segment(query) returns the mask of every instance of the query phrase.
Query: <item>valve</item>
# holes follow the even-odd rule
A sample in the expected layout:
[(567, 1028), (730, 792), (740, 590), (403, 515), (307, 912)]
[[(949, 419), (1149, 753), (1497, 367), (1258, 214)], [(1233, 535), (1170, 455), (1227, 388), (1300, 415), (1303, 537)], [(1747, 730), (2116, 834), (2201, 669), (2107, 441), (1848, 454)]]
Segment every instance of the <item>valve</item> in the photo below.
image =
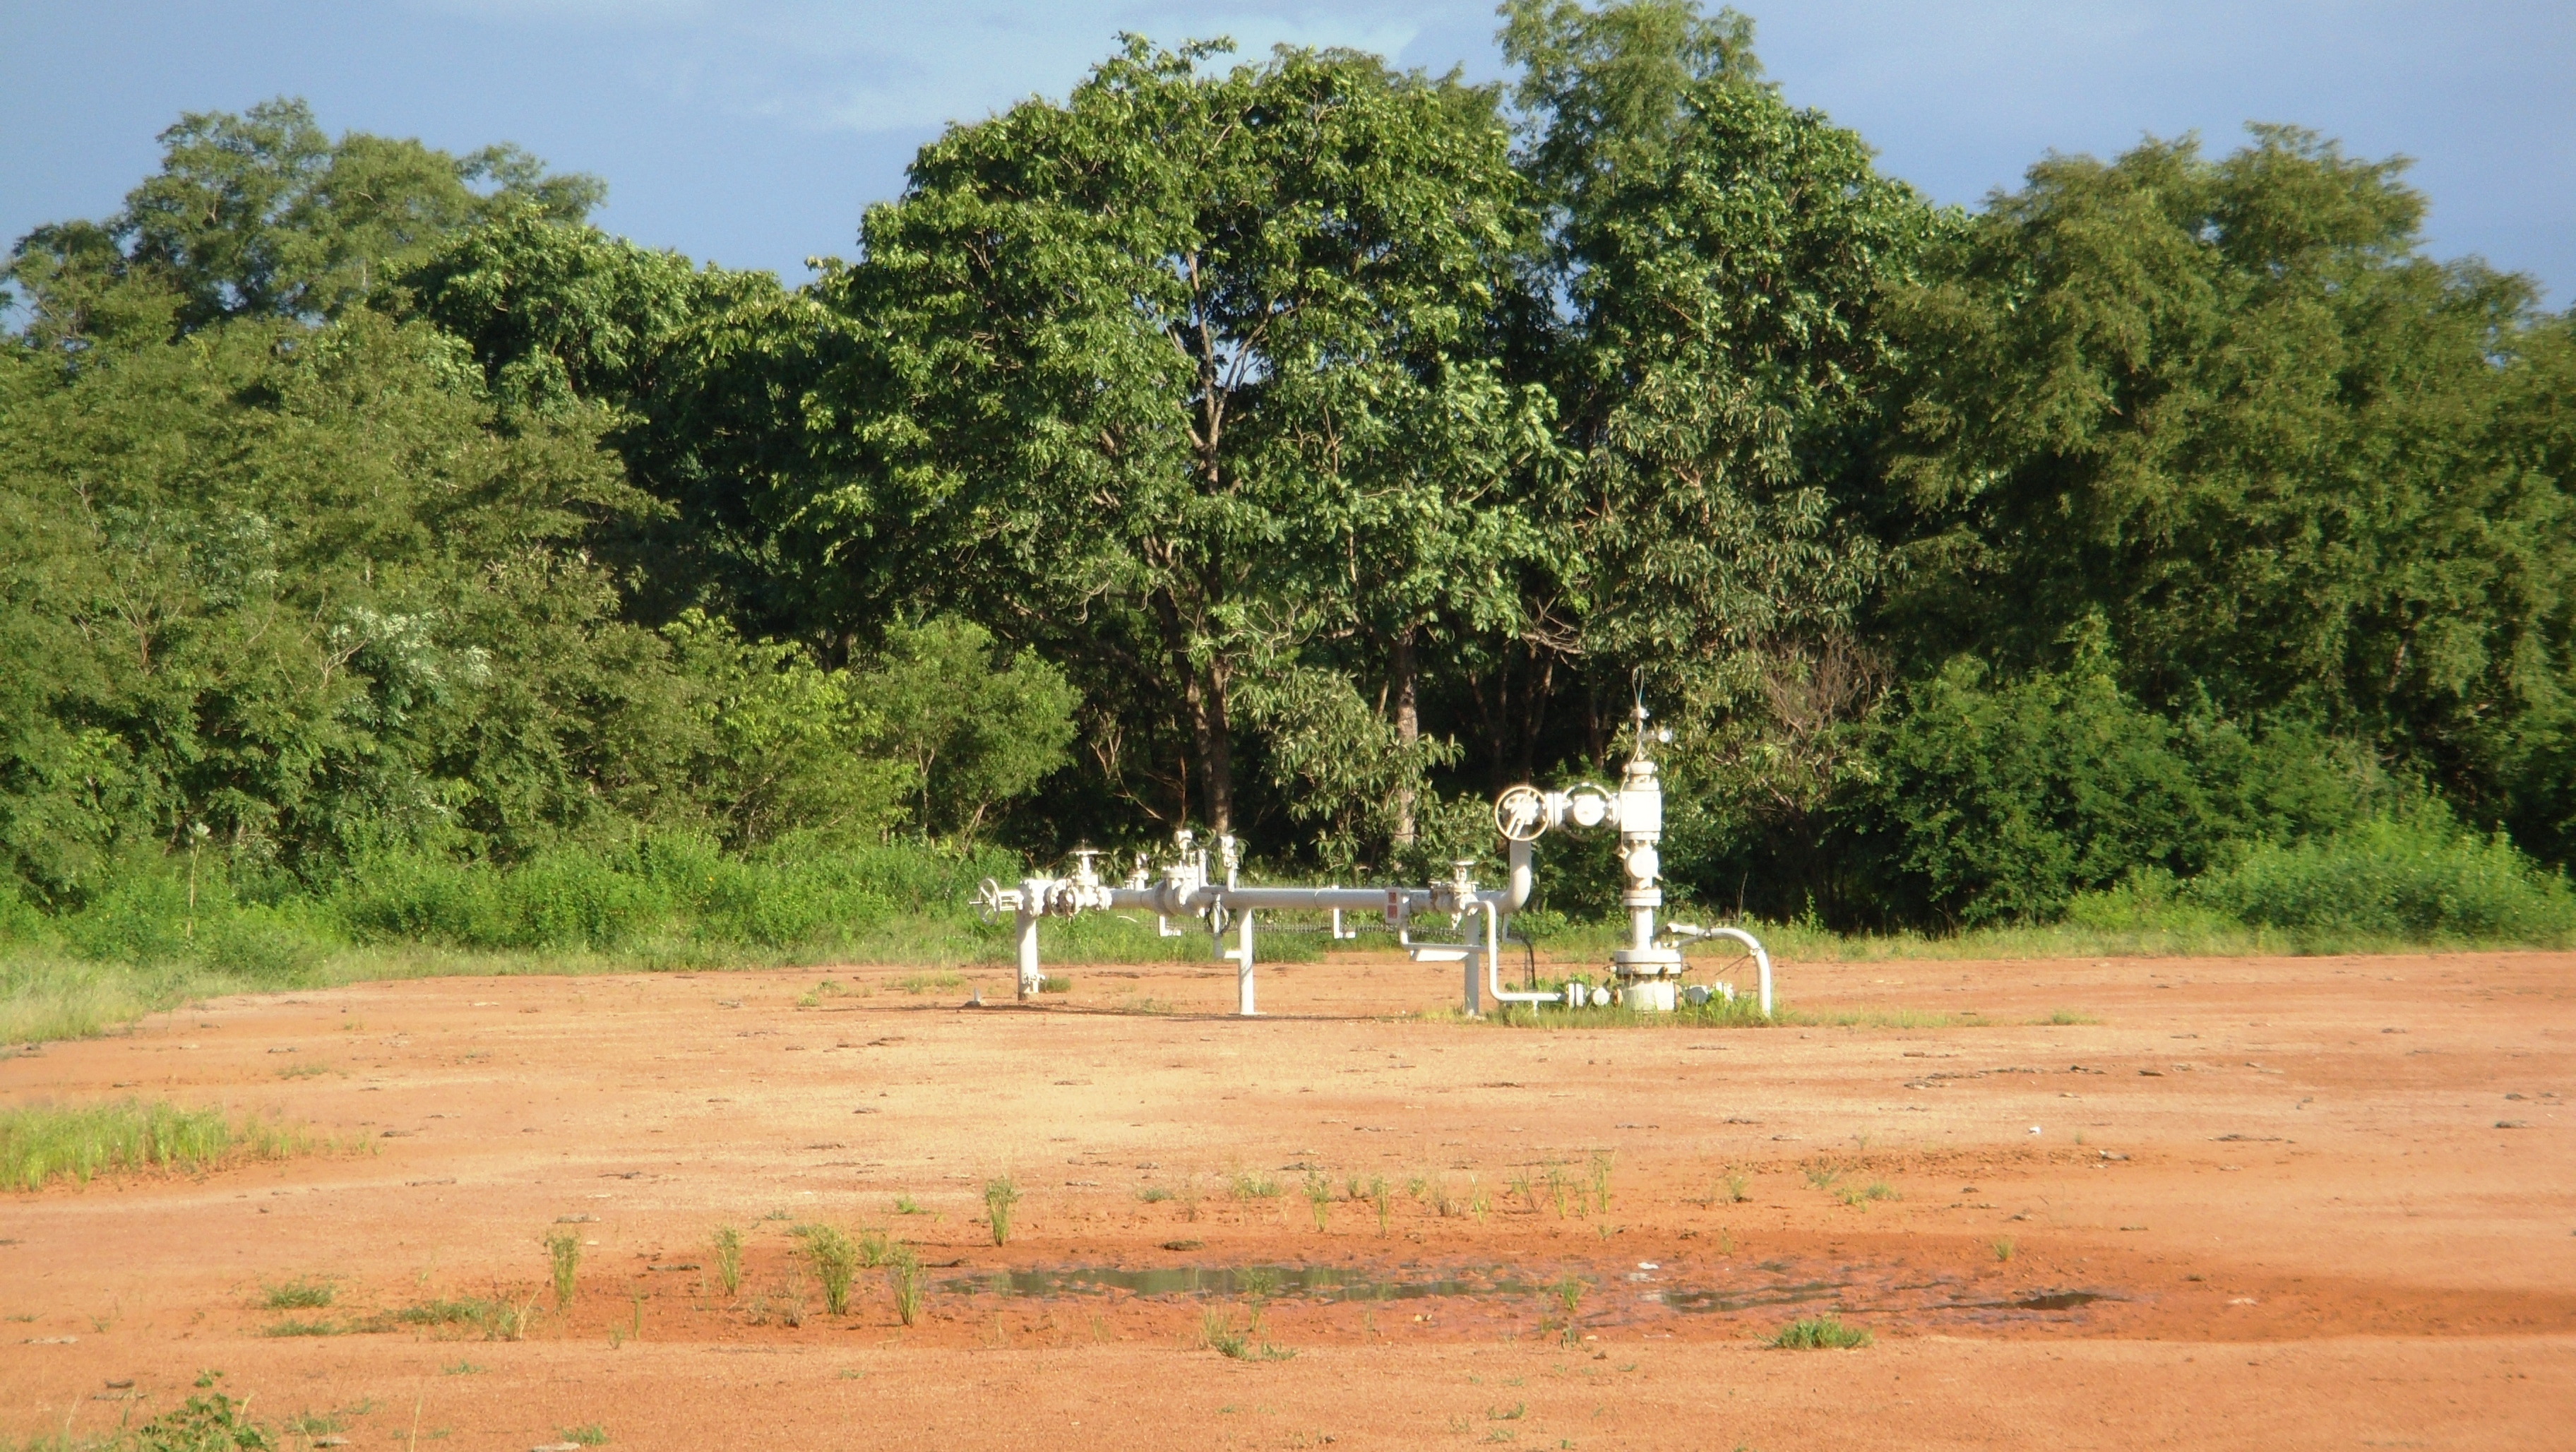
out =
[(1494, 815), (1498, 832), (1508, 841), (1522, 843), (1535, 842), (1549, 828), (1551, 815), (1546, 795), (1526, 784), (1509, 787), (1495, 800)]

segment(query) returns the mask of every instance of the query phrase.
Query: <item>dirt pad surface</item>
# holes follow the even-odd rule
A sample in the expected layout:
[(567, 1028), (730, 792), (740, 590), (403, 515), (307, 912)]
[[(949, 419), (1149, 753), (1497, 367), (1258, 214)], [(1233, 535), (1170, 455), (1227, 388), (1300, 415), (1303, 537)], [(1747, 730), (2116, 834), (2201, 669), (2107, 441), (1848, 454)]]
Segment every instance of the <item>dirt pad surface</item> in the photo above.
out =
[[(1533, 1030), (1402, 1016), (1454, 1002), (1456, 972), (1361, 956), (1262, 968), (1262, 1020), (1233, 1019), (1230, 968), (1083, 969), (1040, 1009), (960, 1006), (1008, 992), (1000, 972), (942, 985), (908, 969), (426, 980), (218, 1002), (0, 1061), (0, 1103), (144, 1096), (277, 1114), (368, 1148), (290, 1162), (0, 1195), (0, 1440), (102, 1434), (174, 1406), (208, 1369), (263, 1422), (311, 1417), (288, 1445), (523, 1450), (596, 1428), (611, 1448), (792, 1447), (2543, 1447), (2576, 1445), (2576, 957), (2478, 956), (1782, 965), (1783, 994), (1801, 1010), (1928, 1026)], [(919, 1324), (902, 1327), (883, 1271), (860, 1269), (844, 1316), (830, 1314), (793, 1226), (888, 1231), (928, 1267)], [(1859, 1351), (1771, 1350), (1783, 1324), (1828, 1310), (1877, 1338)], [(543, 1237), (568, 1230), (584, 1241), (574, 1301), (556, 1309)], [(1021, 1192), (1009, 1245), (992, 1245), (982, 1188), (1007, 1173)], [(743, 1233), (741, 1288), (724, 1295), (710, 1236), (722, 1224)], [(268, 1287), (328, 1278), (329, 1307), (267, 1310)], [(491, 1337), (493, 1310), (530, 1309), (519, 1339)], [(1244, 1360), (1205, 1347), (1208, 1330), (1243, 1336)]]

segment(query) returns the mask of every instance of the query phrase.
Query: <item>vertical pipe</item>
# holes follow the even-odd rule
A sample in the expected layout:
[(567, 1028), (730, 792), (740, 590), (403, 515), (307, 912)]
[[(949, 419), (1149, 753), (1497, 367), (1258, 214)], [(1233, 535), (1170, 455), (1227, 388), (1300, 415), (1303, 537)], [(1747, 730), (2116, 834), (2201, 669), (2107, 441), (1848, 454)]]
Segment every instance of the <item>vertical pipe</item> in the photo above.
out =
[(1024, 1002), (1030, 1000), (1038, 993), (1043, 977), (1039, 961), (1037, 932), (1038, 916), (1023, 909), (1018, 915), (1016, 924), (1018, 965), (1017, 970), (1017, 1000)]
[(1256, 1016), (1254, 971), (1253, 912), (1245, 909), (1240, 915), (1237, 922), (1238, 946), (1235, 956), (1238, 962), (1238, 976), (1239, 1014), (1243, 1016)]
[(1481, 955), (1484, 950), (1471, 946), (1463, 958), (1463, 1011), (1468, 1018), (1481, 1015), (1480, 976), (1483, 970)]
[(1514, 839), (1509, 845), (1509, 910), (1516, 911), (1525, 906), (1533, 890), (1532, 843)]

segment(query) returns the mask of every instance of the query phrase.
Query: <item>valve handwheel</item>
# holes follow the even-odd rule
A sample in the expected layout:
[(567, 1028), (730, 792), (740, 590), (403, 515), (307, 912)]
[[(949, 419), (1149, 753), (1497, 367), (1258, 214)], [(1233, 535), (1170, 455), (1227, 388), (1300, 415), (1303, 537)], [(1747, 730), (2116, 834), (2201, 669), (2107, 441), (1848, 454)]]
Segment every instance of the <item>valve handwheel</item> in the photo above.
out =
[(1545, 799), (1537, 789), (1528, 785), (1516, 785), (1505, 790), (1496, 800), (1494, 812), (1497, 829), (1506, 840), (1523, 843), (1534, 842), (1543, 834), (1548, 825)]

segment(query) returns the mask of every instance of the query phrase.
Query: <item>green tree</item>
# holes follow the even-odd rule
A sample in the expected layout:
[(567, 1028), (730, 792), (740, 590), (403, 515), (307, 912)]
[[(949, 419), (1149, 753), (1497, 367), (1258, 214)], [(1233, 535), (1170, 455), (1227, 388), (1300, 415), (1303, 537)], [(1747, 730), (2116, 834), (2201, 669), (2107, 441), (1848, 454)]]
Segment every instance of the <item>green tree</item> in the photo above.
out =
[(666, 620), (697, 606), (721, 613), (753, 636), (802, 638), (848, 658), (858, 630), (887, 615), (871, 586), (879, 573), (827, 555), (828, 541), (803, 526), (800, 511), (821, 465), (804, 427), (804, 403), (845, 324), (810, 296), (787, 293), (771, 274), (707, 267), (524, 207), (454, 237), (401, 276), (401, 308), (466, 340), (505, 409), (557, 413), (585, 406), (604, 409), (605, 440), (625, 462), (630, 483), (667, 506), (594, 533), (592, 544), (623, 577), (630, 611), (647, 620)]
[(851, 691), (875, 715), (874, 738), (883, 753), (906, 768), (918, 796), (917, 824), (924, 833), (943, 832), (971, 840), (995, 806), (1026, 794), (1065, 763), (1074, 734), (1075, 691), (1056, 668), (1025, 653), (1010, 656), (996, 650), (992, 635), (973, 623), (943, 619), (916, 626), (898, 624), (886, 631), (885, 651), (873, 667), (851, 679)]
[[(1561, 671), (1582, 721), (1579, 755), (1602, 760), (1638, 668), (1681, 736), (1676, 813), (1719, 837), (1769, 836), (1755, 856), (1813, 858), (1844, 724), (1869, 707), (1882, 676), (1861, 629), (1882, 561), (1869, 516), (1875, 484), (1871, 455), (1901, 353), (1885, 300), (1952, 221), (1873, 168), (1869, 147), (1816, 111), (1793, 108), (1761, 76), (1749, 21), (1729, 9), (1707, 16), (1690, 0), (1626, 0), (1592, 9), (1564, 0), (1517, 0), (1504, 7), (1503, 51), (1518, 68), (1519, 166), (1533, 194), (1532, 270), (1514, 323), (1516, 360), (1554, 393), (1571, 465), (1562, 487), (1540, 493), (1563, 545)], [(1510, 705), (1533, 718), (1549, 709), (1544, 696)]]
[[(823, 670), (796, 644), (744, 642), (726, 625), (692, 609), (664, 629), (696, 691), (696, 712), (707, 729), (694, 771), (696, 793), (726, 847), (757, 847), (794, 831), (837, 842), (878, 840), (902, 817), (904, 799), (923, 778), (919, 765), (883, 748), (906, 743), (914, 723), (896, 727), (890, 712), (905, 704), (844, 669)], [(953, 684), (970, 692), (983, 682), (971, 679)]]
[(190, 113), (161, 134), (163, 167), (127, 195), (124, 210), (104, 224), (72, 223), (39, 228), (17, 243), (11, 281), (29, 297), (37, 334), (59, 342), (86, 342), (110, 316), (100, 313), (101, 292), (128, 279), (169, 296), (168, 323), (191, 330), (225, 318), (267, 316), (313, 319), (336, 316), (455, 232), (524, 207), (557, 219), (578, 220), (605, 195), (601, 184), (587, 176), (547, 174), (538, 160), (515, 147), (495, 145), (460, 158), (412, 141), (349, 132), (334, 142), (300, 100), (276, 99), (241, 113)]
[(1920, 363), (1890, 467), (1919, 512), (1886, 618), (1918, 661), (1967, 649), (2012, 670), (2054, 660), (2073, 623), (2098, 613), (2122, 647), (2122, 683), (2148, 703), (2173, 709), (2204, 696), (2230, 715), (2295, 711), (2425, 770), (2493, 821), (2567, 795), (2544, 766), (2569, 721), (2572, 538), (2563, 459), (2550, 445), (2553, 343), (2536, 333), (2527, 281), (2422, 255), (2420, 197), (2400, 182), (2401, 163), (2357, 161), (2305, 131), (2258, 126), (2245, 149), (2213, 162), (2190, 140), (2146, 143), (2112, 162), (2054, 157), (1976, 218), (1904, 304), (1905, 332)]
[(18, 872), (48, 896), (70, 891), (118, 842), (173, 843), (201, 824), (249, 858), (321, 865), (388, 838), (512, 851), (608, 812), (657, 813), (691, 739), (684, 691), (658, 639), (616, 623), (613, 585), (571, 545), (591, 520), (641, 506), (599, 451), (588, 419), (503, 431), (455, 340), (359, 310), (327, 327), (245, 319), (181, 343), (122, 348), (68, 373), (33, 351), (11, 351), (0, 383), (0, 678), (0, 832)]
[(920, 599), (958, 602), (1003, 634), (1057, 653), (1099, 699), (1140, 682), (1189, 762), (1156, 809), (1234, 827), (1239, 686), (1255, 659), (1289, 659), (1317, 635), (1374, 636), (1375, 671), (1462, 589), (1487, 611), (1509, 609), (1474, 573), (1426, 567), (1487, 548), (1509, 434), (1541, 402), (1501, 388), (1480, 337), (1508, 243), (1505, 144), (1489, 92), (1391, 71), (1370, 56), (1290, 51), (1218, 74), (1200, 68), (1214, 47), (1165, 54), (1134, 40), (1057, 104), (1029, 101), (988, 122), (954, 128), (919, 155), (905, 197), (868, 213), (864, 261), (831, 274), (824, 288), (870, 343), (828, 394), (825, 418), (852, 462), (813, 508), (842, 523), (845, 555), (905, 559)]

